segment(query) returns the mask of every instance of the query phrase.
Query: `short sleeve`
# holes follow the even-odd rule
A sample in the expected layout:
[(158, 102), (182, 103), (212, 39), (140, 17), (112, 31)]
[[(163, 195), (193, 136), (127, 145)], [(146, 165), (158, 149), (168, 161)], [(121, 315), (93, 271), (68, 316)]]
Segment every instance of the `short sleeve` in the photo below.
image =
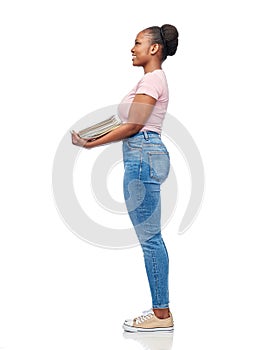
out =
[(153, 72), (145, 74), (145, 75), (140, 81), (136, 90), (136, 94), (145, 94), (150, 96), (157, 100), (158, 100), (162, 93), (163, 89), (163, 85), (161, 80), (160, 77)]

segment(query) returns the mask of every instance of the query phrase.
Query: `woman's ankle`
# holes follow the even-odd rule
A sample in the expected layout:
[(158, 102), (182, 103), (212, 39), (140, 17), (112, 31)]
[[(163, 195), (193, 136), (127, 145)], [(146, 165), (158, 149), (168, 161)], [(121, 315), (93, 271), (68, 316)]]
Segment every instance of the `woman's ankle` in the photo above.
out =
[(169, 317), (170, 316), (170, 312), (169, 308), (165, 308), (159, 309), (153, 308), (153, 311), (156, 317), (160, 319), (164, 319)]

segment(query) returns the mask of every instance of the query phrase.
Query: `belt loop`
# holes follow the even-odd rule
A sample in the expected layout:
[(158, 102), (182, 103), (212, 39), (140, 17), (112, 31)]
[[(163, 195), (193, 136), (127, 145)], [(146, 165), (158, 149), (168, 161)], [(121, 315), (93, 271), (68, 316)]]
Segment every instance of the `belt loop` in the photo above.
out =
[(147, 131), (143, 131), (145, 140), (149, 140), (149, 134), (148, 136)]

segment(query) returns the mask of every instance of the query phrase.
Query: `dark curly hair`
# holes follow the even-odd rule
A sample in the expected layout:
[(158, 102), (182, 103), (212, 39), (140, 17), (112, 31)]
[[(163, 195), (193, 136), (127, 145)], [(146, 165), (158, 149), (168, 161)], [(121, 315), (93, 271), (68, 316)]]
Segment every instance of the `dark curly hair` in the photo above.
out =
[(162, 61), (166, 60), (167, 56), (172, 56), (176, 53), (178, 44), (178, 38), (179, 34), (175, 26), (169, 24), (165, 24), (160, 27), (158, 26), (153, 26), (145, 29), (142, 31), (149, 33), (149, 34), (151, 38), (151, 44), (155, 44), (156, 43), (162, 45)]

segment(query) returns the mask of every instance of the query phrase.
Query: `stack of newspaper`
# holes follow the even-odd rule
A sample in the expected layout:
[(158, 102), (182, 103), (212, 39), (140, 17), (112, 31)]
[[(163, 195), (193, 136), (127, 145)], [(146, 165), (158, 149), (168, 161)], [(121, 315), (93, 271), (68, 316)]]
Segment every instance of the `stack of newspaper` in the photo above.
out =
[(78, 133), (80, 137), (85, 139), (98, 138), (108, 133), (119, 126), (122, 123), (120, 119), (117, 115), (114, 115), (102, 121), (89, 127), (79, 131)]

